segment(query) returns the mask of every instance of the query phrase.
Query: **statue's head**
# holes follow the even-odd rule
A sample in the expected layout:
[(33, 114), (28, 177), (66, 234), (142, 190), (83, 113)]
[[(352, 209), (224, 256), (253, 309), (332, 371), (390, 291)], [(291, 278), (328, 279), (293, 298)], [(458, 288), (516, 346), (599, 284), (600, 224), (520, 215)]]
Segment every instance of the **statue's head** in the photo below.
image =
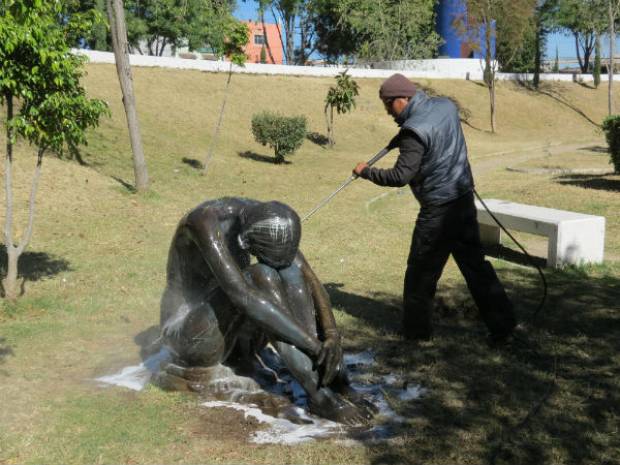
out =
[(239, 241), (242, 248), (247, 250), (262, 263), (277, 269), (285, 268), (291, 265), (297, 252), (301, 236), (301, 223), (298, 214), (288, 206), (279, 202), (271, 201), (244, 208), (241, 214), (241, 230), (239, 236)]

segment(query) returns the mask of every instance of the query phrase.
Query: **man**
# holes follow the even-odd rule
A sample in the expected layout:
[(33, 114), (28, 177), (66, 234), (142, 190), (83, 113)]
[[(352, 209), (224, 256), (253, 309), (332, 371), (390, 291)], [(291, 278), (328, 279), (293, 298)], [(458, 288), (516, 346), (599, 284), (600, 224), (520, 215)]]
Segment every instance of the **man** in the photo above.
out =
[[(163, 341), (174, 353), (176, 360), (167, 367), (165, 376), (195, 382), (209, 370), (201, 369), (224, 363), (229, 365), (246, 364), (268, 341), (273, 344), (286, 366), (308, 393), (311, 412), (342, 423), (359, 423), (370, 418), (370, 410), (357, 407), (343, 396), (349, 389), (343, 362), (340, 340), (327, 293), (298, 248), (301, 232), (300, 218), (289, 206), (276, 202), (263, 202), (240, 198), (223, 198), (202, 203), (184, 216), (180, 221), (170, 247), (167, 269), (167, 285), (161, 300), (161, 324)], [(251, 255), (259, 262), (251, 265)]]
[(365, 163), (358, 163), (353, 173), (380, 186), (400, 187), (408, 184), (421, 206), (416, 222), (405, 274), (403, 299), (404, 312), (402, 329), (404, 336), (410, 339), (429, 340), (432, 334), (431, 311), (437, 284), (449, 255), (453, 255), (490, 333), (489, 342), (493, 344), (502, 342), (511, 335), (516, 323), (511, 303), (491, 264), (485, 260), (480, 239), (473, 193), (474, 183), (467, 155), (467, 149), (456, 106), (447, 98), (429, 97), (403, 75), (395, 73), (382, 84), (379, 94), (387, 112), (401, 129), (390, 143), (390, 148), (399, 147), (400, 153), (392, 169), (371, 168)]

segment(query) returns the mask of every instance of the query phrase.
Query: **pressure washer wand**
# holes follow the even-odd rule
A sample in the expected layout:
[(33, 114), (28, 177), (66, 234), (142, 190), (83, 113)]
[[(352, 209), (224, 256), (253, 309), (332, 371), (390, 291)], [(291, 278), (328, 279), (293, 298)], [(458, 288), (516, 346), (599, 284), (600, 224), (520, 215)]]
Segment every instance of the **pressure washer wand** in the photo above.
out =
[[(328, 203), (341, 191), (347, 187), (353, 181), (359, 177), (357, 175), (353, 174), (336, 190), (322, 201), (309, 213), (300, 221), (304, 222), (308, 219), (315, 213)], [(385, 147), (379, 152), (370, 159), (367, 163), (368, 166), (372, 166), (374, 164), (386, 155), (390, 151), (390, 147)]]

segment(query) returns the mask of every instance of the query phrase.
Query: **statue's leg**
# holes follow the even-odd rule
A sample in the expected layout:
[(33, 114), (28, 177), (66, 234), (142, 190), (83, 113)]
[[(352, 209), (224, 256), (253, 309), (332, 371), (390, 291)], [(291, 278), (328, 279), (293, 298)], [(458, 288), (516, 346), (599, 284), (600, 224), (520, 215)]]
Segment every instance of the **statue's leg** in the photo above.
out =
[[(162, 302), (162, 314), (167, 314), (168, 318), (161, 322), (162, 337), (165, 344), (171, 348), (182, 363), (187, 365), (210, 366), (220, 363), (225, 357), (227, 348), (226, 341), (211, 301), (198, 298), (192, 301), (186, 299), (187, 293), (166, 289)], [(164, 310), (164, 306), (172, 306)]]
[[(304, 353), (294, 346), (282, 341), (271, 339), (281, 358), (291, 373), (302, 386), (309, 396), (311, 410), (321, 416), (340, 422), (354, 424), (365, 422), (372, 416), (372, 412), (367, 409), (357, 407), (330, 387), (321, 386), (319, 374), (311, 359)], [(267, 266), (259, 264), (251, 267), (248, 271), (254, 284), (273, 298), (295, 320), (311, 334), (317, 337), (316, 317), (312, 295), (300, 268), (294, 264), (287, 268), (279, 271)], [(341, 383), (344, 376), (344, 371), (341, 376), (336, 377)]]
[(174, 354), (174, 361), (167, 365), (156, 381), (161, 386), (168, 389), (187, 390), (201, 390), (220, 369), (220, 363), (224, 361), (235, 344), (235, 326), (239, 326), (241, 319), (225, 296), (218, 295), (217, 291), (211, 293), (210, 298), (197, 296), (192, 300), (188, 300), (186, 296), (192, 294), (181, 289), (168, 287), (163, 294), (161, 305), (161, 334), (163, 342)]

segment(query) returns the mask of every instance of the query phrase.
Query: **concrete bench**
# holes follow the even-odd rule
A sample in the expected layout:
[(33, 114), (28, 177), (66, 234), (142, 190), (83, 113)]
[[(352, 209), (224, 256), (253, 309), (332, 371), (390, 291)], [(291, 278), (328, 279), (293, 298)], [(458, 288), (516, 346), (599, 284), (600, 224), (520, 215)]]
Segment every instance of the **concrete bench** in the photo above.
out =
[[(567, 264), (602, 263), (604, 254), (605, 217), (589, 215), (567, 211), (515, 203), (496, 199), (483, 199), (491, 211), (506, 228), (549, 237), (548, 239), (547, 266), (558, 267)], [(494, 245), (500, 243), (502, 231), (477, 199), (476, 202), (481, 238), (484, 245)]]

